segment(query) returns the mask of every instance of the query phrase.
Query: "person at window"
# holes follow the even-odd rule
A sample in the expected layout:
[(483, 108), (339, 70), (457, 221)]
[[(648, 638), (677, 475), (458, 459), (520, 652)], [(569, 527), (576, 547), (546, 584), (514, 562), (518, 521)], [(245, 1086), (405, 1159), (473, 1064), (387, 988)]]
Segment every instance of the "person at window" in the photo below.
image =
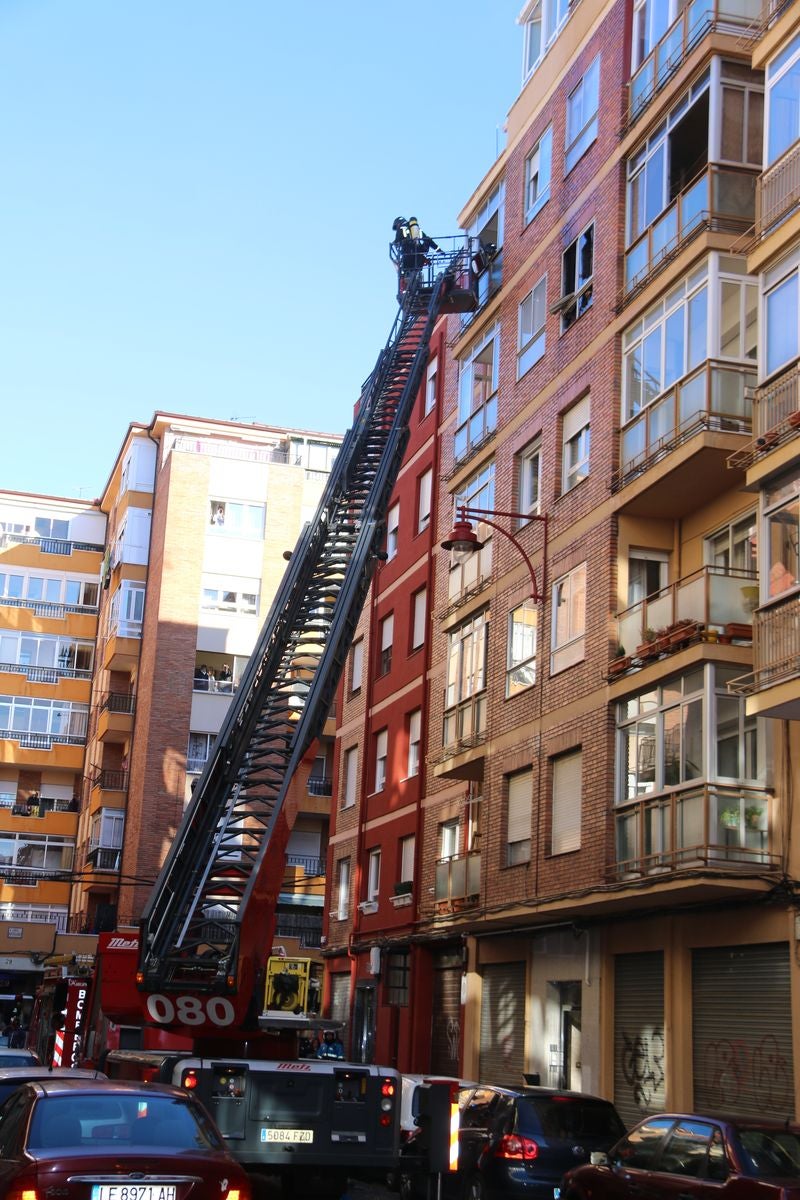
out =
[(316, 1052), (316, 1057), (320, 1059), (344, 1059), (344, 1047), (337, 1035), (333, 1030), (327, 1030), (324, 1034), (322, 1042)]
[(208, 668), (206, 664), (202, 664), (195, 672), (194, 677), (194, 690), (209, 690), (210, 686), (210, 678)]
[(225, 515), (224, 506), (219, 504), (215, 507), (212, 506), (211, 520), (210, 524), (220, 526), (224, 525), (224, 519)]
[(222, 692), (230, 692), (232, 689), (232, 673), (230, 665), (226, 663), (222, 666), (218, 679), (218, 690)]
[(775, 596), (794, 587), (797, 581), (792, 573), (783, 562), (777, 561), (771, 567), (769, 575), (769, 592), (770, 596)]

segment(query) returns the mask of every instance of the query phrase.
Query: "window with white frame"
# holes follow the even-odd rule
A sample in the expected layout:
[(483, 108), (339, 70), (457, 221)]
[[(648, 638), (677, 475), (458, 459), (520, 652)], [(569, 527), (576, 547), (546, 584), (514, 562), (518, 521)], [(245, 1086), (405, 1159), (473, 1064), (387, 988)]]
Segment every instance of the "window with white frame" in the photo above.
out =
[(424, 398), (424, 415), (428, 415), (435, 408), (437, 392), (438, 362), (438, 357), (434, 357), (428, 364), (426, 374), (426, 378)]
[(72, 607), (97, 608), (99, 593), (99, 585), (96, 579), (65, 578), (63, 575), (51, 576), (30, 573), (26, 570), (16, 567), (12, 570), (6, 569), (0, 572), (0, 599), (12, 599), (31, 604), (37, 603), (62, 604)]
[(417, 532), (422, 532), (429, 526), (431, 517), (432, 491), (432, 469), (430, 467), (419, 476), (417, 492)]
[(443, 745), (447, 746), (485, 734), (487, 710), (486, 693), (486, 665), (487, 629), (486, 612), (476, 614), (448, 633), (448, 655), (443, 738)]
[(408, 721), (408, 746), (407, 777), (411, 778), (419, 775), (420, 761), (421, 733), (421, 709), (416, 709), (409, 714)]
[(766, 166), (770, 165), (783, 155), (800, 137), (800, 34), (796, 34), (766, 67), (767, 111)]
[(499, 327), (495, 326), (475, 342), (459, 364), (457, 428), (454, 437), (454, 457), (458, 462), (496, 430), (497, 422), (498, 365), (500, 336)]
[(350, 885), (351, 867), (350, 858), (342, 858), (337, 861), (336, 874), (336, 905), (335, 914), (337, 919), (344, 920), (349, 916)]
[(374, 903), (379, 900), (380, 887), (381, 857), (381, 850), (379, 846), (368, 850), (367, 881), (367, 901)]
[(551, 673), (555, 673), (583, 660), (585, 651), (584, 645), (586, 602), (586, 563), (582, 563), (554, 582), (552, 590), (552, 636)]
[(215, 734), (204, 732), (189, 732), (186, 767), (187, 773), (201, 773), (205, 767), (211, 747), (215, 739)]
[(352, 645), (350, 656), (350, 689), (351, 693), (359, 691), (362, 685), (364, 642), (363, 638), (359, 638)]
[(775, 266), (765, 272), (762, 277), (764, 291), (762, 312), (765, 328), (764, 346), (765, 350), (764, 374), (768, 376), (796, 360), (800, 354), (800, 312), (798, 274), (800, 263), (800, 251), (796, 250)]
[(0, 695), (0, 731), (4, 731), (3, 736), (15, 738), (17, 734), (40, 734), (69, 741), (82, 741), (86, 735), (89, 705), (57, 699), (48, 699), (9, 695)]
[(0, 663), (28, 668), (48, 668), (57, 671), (86, 675), (90, 673), (93, 665), (94, 643), (78, 641), (74, 638), (40, 634), (11, 632), (0, 632)]
[(765, 543), (762, 568), (762, 594), (767, 600), (796, 589), (800, 579), (800, 477), (794, 469), (771, 481), (763, 489)]
[(600, 64), (601, 60), (599, 54), (589, 66), (580, 81), (567, 98), (567, 110), (565, 152), (565, 171), (568, 173), (597, 137), (598, 119)]
[(541, 442), (538, 437), (518, 454), (518, 473), (517, 500), (519, 511), (525, 514), (536, 515), (540, 514), (541, 472)]
[(562, 291), (560, 303), (562, 332), (568, 329), (591, 306), (593, 297), (593, 261), (594, 223), (592, 223), (565, 249), (562, 259)]
[(585, 396), (563, 414), (562, 423), (563, 462), (562, 491), (565, 493), (587, 478), (589, 473), (590, 445), (590, 398)]
[(343, 768), (342, 808), (350, 808), (356, 804), (358, 777), (358, 746), (352, 746), (344, 751)]
[(531, 829), (533, 794), (533, 772), (530, 767), (506, 777), (507, 787), (506, 840), (506, 865), (510, 866), (530, 861), (531, 853)]
[(570, 8), (570, 0), (531, 0), (519, 19), (524, 28), (524, 57), (523, 80), (527, 78), (536, 67), (556, 37), (569, 16)]
[(378, 732), (374, 737), (375, 759), (375, 769), (374, 792), (378, 793), (384, 790), (386, 784), (387, 774), (388, 742), (388, 731), (385, 729)]
[(125, 816), (123, 811), (103, 808), (94, 814), (91, 825), (90, 842), (91, 848), (121, 849), (123, 842)]
[(636, 70), (665, 34), (682, 9), (686, 6), (686, 0), (634, 0), (632, 48), (632, 70)]
[(552, 155), (552, 125), (542, 135), (525, 161), (524, 182), (524, 220), (527, 225), (550, 198)]
[(398, 545), (399, 513), (400, 509), (399, 501), (389, 508), (387, 516), (386, 539), (386, 545), (387, 561), (392, 559), (397, 555)]
[(209, 527), (214, 533), (232, 537), (252, 539), (262, 539), (264, 535), (265, 515), (265, 505), (218, 498), (212, 498), (209, 502)]
[(41, 538), (55, 540), (69, 540), (69, 520), (63, 519), (39, 516), (35, 518), (34, 525), (35, 535)]
[(132, 583), (124, 579), (112, 598), (110, 617), (111, 631), (121, 637), (141, 638), (145, 593), (145, 585)]
[(73, 839), (50, 835), (20, 833), (0, 833), (0, 866), (24, 868), (33, 872), (67, 871), (72, 868), (75, 844)]
[(552, 803), (551, 826), (551, 853), (555, 855), (566, 853), (580, 849), (581, 843), (582, 758), (582, 750), (577, 750), (552, 759)]
[(424, 644), (425, 640), (427, 608), (427, 589), (423, 587), (415, 592), (412, 597), (411, 646), (411, 651), (417, 650)]
[(544, 356), (546, 341), (546, 298), (547, 276), (543, 276), (520, 304), (518, 311), (518, 333), (517, 378), (521, 378), (532, 366)]
[(667, 586), (669, 555), (663, 551), (640, 548), (631, 548), (628, 559), (628, 605), (633, 606)]
[(250, 616), (257, 616), (260, 587), (260, 579), (229, 576), (204, 573), (202, 577), (201, 608), (204, 611), (229, 613)]
[(505, 184), (501, 181), (492, 191), (471, 220), (467, 229), (467, 234), (473, 249), (479, 248), (480, 252), (472, 262), (477, 269), (477, 276), (475, 282), (479, 306), (484, 305), (502, 283), (502, 252), (504, 232), (504, 200)]
[(708, 564), (727, 570), (746, 571), (756, 576), (758, 569), (756, 512), (751, 512), (745, 516), (727, 524), (705, 539), (705, 560)]
[(398, 856), (399, 864), (399, 877), (398, 882), (410, 882), (414, 880), (415, 852), (415, 838), (413, 834), (400, 839), (399, 844), (399, 852)]
[[(482, 548), (466, 555), (451, 551), (448, 581), (448, 599), (452, 601), (479, 585), (490, 576), (492, 560), (492, 527), (477, 521), (475, 527), (478, 538), (482, 544)], [(457, 517), (458, 509), (463, 506), (490, 510), (494, 508), (495, 463), (491, 461), (470, 477), (453, 498), (453, 520)]]
[(390, 671), (392, 662), (394, 619), (394, 614), (390, 613), (380, 621), (380, 642), (379, 675), (384, 676)]
[(534, 685), (536, 681), (536, 663), (538, 612), (535, 602), (529, 599), (509, 612), (506, 678), (506, 697), (510, 698)]
[(441, 823), (439, 827), (439, 859), (445, 860), (458, 856), (460, 845), (460, 826), (457, 817)]

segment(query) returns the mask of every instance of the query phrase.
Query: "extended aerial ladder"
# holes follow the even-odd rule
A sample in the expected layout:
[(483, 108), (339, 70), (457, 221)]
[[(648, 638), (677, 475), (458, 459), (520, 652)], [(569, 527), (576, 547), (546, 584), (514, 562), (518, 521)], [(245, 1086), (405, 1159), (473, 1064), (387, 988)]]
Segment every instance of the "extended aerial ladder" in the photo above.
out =
[[(433, 329), (440, 313), (475, 309), (468, 244), (461, 240), (455, 249), (431, 253), (425, 266), (401, 278), (400, 307), (387, 343), (363, 389), (354, 424), (345, 437), (314, 519), (302, 531), (255, 649), (140, 921), (137, 976), (139, 1020), (200, 1038), (241, 1036), (240, 1030), (257, 1029), (261, 977), (272, 943), (276, 902), (284, 871), (289, 828), (284, 805), (291, 779), (309, 745), (320, 732), (329, 711), (379, 555), (388, 505), (407, 443), (409, 417), (425, 371)], [(113, 1021), (133, 1020), (133, 1012), (108, 1012)]]

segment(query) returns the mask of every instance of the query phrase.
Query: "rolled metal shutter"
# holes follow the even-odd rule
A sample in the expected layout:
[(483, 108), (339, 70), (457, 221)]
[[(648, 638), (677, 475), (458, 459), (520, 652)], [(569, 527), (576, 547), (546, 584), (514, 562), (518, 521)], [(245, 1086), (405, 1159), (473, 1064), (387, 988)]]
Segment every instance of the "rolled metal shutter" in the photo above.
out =
[(460, 951), (445, 953), (434, 958), (432, 983), (433, 999), (432, 1035), (430, 1060), (432, 1073), (460, 1077), (461, 1007), (461, 981), (463, 968)]
[(483, 968), (482, 983), (479, 1069), (480, 1081), (511, 1086), (521, 1086), (523, 1082), (526, 1020), (525, 996), (526, 967), (524, 962), (489, 965)]
[(629, 1128), (645, 1116), (663, 1110), (665, 1106), (664, 975), (663, 955), (661, 951), (619, 955), (615, 957), (614, 1019), (614, 1103), (625, 1125)]
[(723, 1111), (736, 1115), (793, 1118), (795, 1112), (790, 987), (790, 950), (787, 942), (695, 949), (692, 956), (693, 1054), (694, 1108), (699, 1111)]
[(330, 1006), (332, 1019), (343, 1022), (343, 1026), (340, 1036), (347, 1052), (349, 1053), (350, 984), (350, 976), (349, 972), (331, 974)]

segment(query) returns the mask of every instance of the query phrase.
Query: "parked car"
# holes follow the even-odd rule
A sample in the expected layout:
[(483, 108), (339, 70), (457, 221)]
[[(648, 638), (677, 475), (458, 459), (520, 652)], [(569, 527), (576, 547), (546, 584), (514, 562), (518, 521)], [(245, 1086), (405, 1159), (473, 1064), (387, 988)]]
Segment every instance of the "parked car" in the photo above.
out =
[(4, 1060), (0, 1059), (0, 1106), (16, 1088), (25, 1083), (53, 1078), (61, 1079), (70, 1078), (106, 1079), (103, 1073), (92, 1070), (76, 1068), (56, 1067), (49, 1067), (36, 1063), (29, 1064), (24, 1066), (5, 1067)]
[(246, 1173), (228, 1152), (217, 1128), (199, 1101), (180, 1089), (165, 1084), (124, 1082), (99, 1079), (53, 1077), (21, 1085), (0, 1108), (0, 1196), (58, 1197), (62, 1200), (152, 1200), (251, 1200), (251, 1187)]
[(21, 1048), (0, 1047), (0, 1068), (13, 1067), (31, 1065), (40, 1065), (41, 1061), (37, 1053), (33, 1050)]
[(738, 1200), (766, 1200), (780, 1196), (782, 1200), (800, 1196), (800, 1124), (756, 1118), (666, 1114), (645, 1118), (606, 1154), (593, 1156), (592, 1165), (583, 1165), (567, 1173), (562, 1183), (561, 1200), (621, 1200), (644, 1196), (651, 1200), (708, 1198), (710, 1183), (716, 1196), (735, 1195)]
[[(605, 1099), (586, 1094), (540, 1087), (508, 1088), (480, 1084), (460, 1095), (459, 1152), (457, 1171), (442, 1173), (442, 1195), (462, 1200), (510, 1200), (525, 1197), (534, 1200), (555, 1200), (564, 1173), (579, 1162), (588, 1162), (593, 1152), (609, 1150), (624, 1133), (624, 1126), (614, 1106)], [(405, 1197), (426, 1196), (428, 1176), (418, 1156), (418, 1137), (408, 1142), (405, 1153), (411, 1169), (401, 1175), (401, 1192)]]

